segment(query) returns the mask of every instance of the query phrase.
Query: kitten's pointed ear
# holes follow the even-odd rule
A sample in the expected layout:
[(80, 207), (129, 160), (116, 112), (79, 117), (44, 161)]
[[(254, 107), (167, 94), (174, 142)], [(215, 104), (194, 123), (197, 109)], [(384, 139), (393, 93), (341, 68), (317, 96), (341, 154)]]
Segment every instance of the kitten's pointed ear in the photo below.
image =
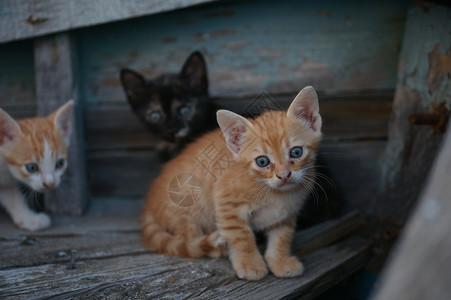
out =
[(231, 152), (235, 155), (239, 154), (245, 141), (245, 133), (253, 127), (252, 123), (245, 118), (239, 115), (227, 110), (219, 110), (217, 113), (217, 120), (225, 139), (227, 146)]
[(193, 90), (200, 93), (208, 93), (208, 82), (206, 64), (204, 59), (202, 55), (199, 51), (194, 51), (188, 58), (185, 62), (181, 71), (180, 75), (182, 79), (189, 89)]
[(70, 100), (56, 110), (54, 113), (49, 116), (49, 118), (53, 118), (54, 125), (58, 130), (61, 134), (67, 145), (69, 145), (70, 137), (73, 130), (73, 107), (74, 105), (73, 100)]
[(287, 112), (287, 116), (293, 118), (305, 121), (309, 126), (312, 129), (317, 132), (320, 132), (322, 124), (322, 120), (319, 111), (319, 107), (318, 98), (316, 93), (313, 87), (307, 86), (300, 91), (291, 104)]
[(3, 110), (0, 107), (0, 148), (6, 145), (15, 141), (19, 136), (21, 131), (20, 128), (19, 124)]
[(145, 98), (147, 94), (147, 82), (145, 78), (140, 74), (132, 70), (128, 69), (122, 69), (120, 73), (120, 78), (122, 86), (126, 94), (128, 101), (132, 108), (136, 108), (145, 102)]

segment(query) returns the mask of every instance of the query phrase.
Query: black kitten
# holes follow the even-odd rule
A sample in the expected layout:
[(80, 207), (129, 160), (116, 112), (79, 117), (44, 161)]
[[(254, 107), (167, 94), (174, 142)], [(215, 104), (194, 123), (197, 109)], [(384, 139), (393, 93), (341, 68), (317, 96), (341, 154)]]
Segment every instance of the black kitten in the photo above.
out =
[(149, 130), (164, 141), (159, 147), (162, 158), (167, 159), (174, 156), (184, 145), (208, 130), (216, 127), (215, 114), (216, 108), (209, 99), (207, 71), (204, 59), (201, 53), (197, 51), (191, 54), (184, 64), (179, 74), (164, 74), (151, 80), (146, 79), (140, 74), (130, 69), (122, 69), (120, 75), (122, 85), (133, 111), (147, 126)]

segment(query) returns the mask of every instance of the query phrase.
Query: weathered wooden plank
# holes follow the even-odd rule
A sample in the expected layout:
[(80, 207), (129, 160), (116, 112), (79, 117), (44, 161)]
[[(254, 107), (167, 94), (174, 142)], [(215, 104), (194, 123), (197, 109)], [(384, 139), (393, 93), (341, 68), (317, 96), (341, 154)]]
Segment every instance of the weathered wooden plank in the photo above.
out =
[(451, 12), (450, 7), (429, 3), (422, 6), (421, 3), (409, 9), (405, 32), (400, 57), (398, 82), (389, 127), (389, 138), (381, 166), (381, 188), (374, 202), (374, 215), (387, 227), (399, 228), (404, 224), (416, 203), (443, 138), (442, 134), (434, 132), (429, 126), (412, 125), (408, 121), (410, 114), (427, 113), (438, 104), (444, 104), (449, 108), (451, 104), (451, 80), (448, 75), (451, 71)]
[[(148, 253), (148, 251), (139, 244), (139, 230), (129, 232), (125, 231), (121, 232), (106, 232), (84, 235), (77, 235), (73, 236), (69, 234), (60, 236), (56, 235), (52, 235), (36, 237), (23, 236), (18, 238), (12, 237), (5, 240), (0, 240), (0, 269), (6, 269), (31, 266), (52, 263), (61, 263), (70, 266), (71, 254), (70, 250), (77, 250), (74, 257), (77, 261), (89, 259)], [(18, 250), (22, 255), (17, 255)]]
[(213, 1), (214, 0), (156, 0), (152, 1), (126, 0), (100, 0), (95, 1), (83, 0), (74, 3), (69, 0), (58, 1), (54, 0), (35, 1), (17, 0), (10, 1), (6, 0), (0, 1), (0, 9), (2, 16), (0, 19), (0, 43), (50, 34), (77, 28), (100, 24), (153, 14)]
[(374, 295), (373, 299), (379, 300), (386, 299), (449, 299), (451, 292), (450, 278), (451, 270), (451, 236), (449, 230), (451, 226), (451, 187), (449, 179), (451, 178), (451, 132), (449, 128), (428, 180), (426, 187), (414, 212), (407, 224), (407, 228), (403, 234), (387, 268), (384, 272), (382, 282)]
[(231, 1), (225, 5), (221, 2), (189, 9), (160, 14), (126, 22), (117, 22), (77, 31), (83, 63), (80, 70), (83, 78), (81, 89), (85, 100), (91, 105), (125, 102), (126, 98), (119, 81), (119, 69), (126, 67), (135, 69), (152, 78), (166, 72), (179, 72), (184, 61), (193, 50), (201, 50), (206, 56), (211, 96), (231, 96), (254, 95), (264, 91), (271, 93), (290, 93), (312, 84), (316, 90), (329, 92), (373, 90), (394, 90), (396, 81), (396, 69), (407, 7), (409, 0), (395, 1), (371, 1), (357, 4), (353, 1), (302, 2), (294, 0), (283, 0), (274, 5), (268, 1)]
[[(388, 119), (391, 111), (392, 93), (379, 93), (377, 94), (367, 94), (340, 96), (320, 96), (321, 113), (324, 121), (323, 131), (326, 141), (372, 139), (386, 139)], [(115, 106), (87, 107), (85, 111), (85, 122), (87, 146), (88, 150), (123, 150), (154, 149), (157, 141), (131, 111), (128, 105)], [(252, 106), (259, 106), (259, 96), (245, 98), (229, 99), (225, 98), (213, 99), (220, 107), (245, 115), (252, 114)], [(272, 102), (273, 109), (286, 109), (296, 94), (291, 95), (282, 95), (266, 96), (268, 102)]]
[(4, 297), (29, 298), (34, 297), (53, 296), (58, 299), (71, 297), (84, 298), (101, 297), (156, 298), (184, 298), (188, 297), (234, 299), (245, 297), (252, 299), (280, 299), (285, 297), (307, 295), (311, 297), (317, 293), (326, 289), (343, 278), (337, 274), (350, 274), (364, 265), (369, 247), (369, 242), (359, 239), (351, 238), (340, 243), (320, 250), (302, 258), (307, 269), (303, 276), (291, 279), (278, 279), (271, 275), (258, 282), (246, 282), (237, 279), (227, 259), (185, 259), (148, 254), (110, 258), (99, 260), (79, 261), (74, 270), (69, 270), (66, 265), (54, 264), (0, 271), (0, 276), (5, 279), (0, 284), (0, 295)]
[(339, 243), (326, 248), (321, 249), (300, 259), (304, 262), (306, 268), (304, 275), (297, 278), (289, 279), (278, 279), (270, 275), (260, 282), (248, 282), (244, 284), (240, 281), (235, 281), (227, 285), (208, 290), (199, 295), (199, 299), (311, 299), (326, 291), (329, 288), (363, 267), (368, 260), (369, 254), (370, 242), (357, 238), (350, 238)]
[(138, 253), (148, 252), (139, 244), (139, 218), (142, 202), (134, 200), (120, 200), (110, 199), (104, 200), (96, 199), (85, 216), (66, 216), (60, 215), (52, 216), (53, 223), (51, 227), (43, 231), (33, 233), (19, 229), (13, 225), (9, 217), (5, 214), (0, 214), (0, 228), (2, 228), (0, 235), (0, 268), (12, 268), (20, 266), (28, 266), (59, 262), (68, 265), (70, 260), (69, 250), (73, 249), (77, 250), (76, 256), (77, 260), (83, 260), (95, 258), (110, 257), (127, 254), (131, 255)]
[(37, 106), (37, 113), (41, 116), (45, 116), (51, 113), (70, 99), (74, 99), (75, 107), (73, 132), (71, 138), (69, 148), (68, 161), (69, 167), (64, 175), (64, 185), (48, 193), (45, 197), (45, 207), (47, 211), (56, 213), (81, 214), (87, 205), (87, 190), (83, 135), (83, 127), (81, 121), (81, 105), (76, 91), (78, 76), (77, 71), (76, 58), (73, 49), (74, 46), (69, 36), (64, 34), (37, 39), (34, 42), (34, 52)]
[[(117, 216), (105, 216), (89, 215), (85, 217), (72, 217), (56, 218), (54, 227), (45, 232), (31, 234), (17, 229), (16, 230), (6, 227), (0, 236), (0, 269), (4, 269), (55, 263), (64, 263), (69, 264), (70, 259), (69, 250), (73, 249), (77, 251), (76, 255), (77, 261), (90, 259), (111, 257), (123, 255), (135, 255), (149, 252), (139, 244), (139, 212), (135, 208), (132, 213), (123, 213)], [(297, 232), (293, 240), (293, 249), (297, 255), (305, 255), (346, 237), (363, 225), (358, 213), (350, 213), (340, 218), (316, 225), (308, 229)], [(135, 207), (134, 203), (128, 203)]]

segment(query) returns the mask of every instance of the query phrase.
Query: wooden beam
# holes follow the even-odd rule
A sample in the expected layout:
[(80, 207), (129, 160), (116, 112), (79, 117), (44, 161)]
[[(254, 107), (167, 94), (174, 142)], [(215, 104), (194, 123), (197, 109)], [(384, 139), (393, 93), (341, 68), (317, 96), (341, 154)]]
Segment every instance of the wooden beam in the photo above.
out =
[(422, 195), (413, 215), (407, 224), (407, 230), (401, 238), (400, 242), (383, 276), (382, 284), (373, 298), (374, 300), (395, 299), (407, 299), (411, 300), (422, 299), (449, 299), (451, 292), (450, 278), (451, 270), (451, 235), (449, 231), (451, 227), (451, 203), (450, 199), (451, 191), (450, 179), (451, 175), (451, 131), (449, 128), (446, 137), (427, 182), (427, 186)]
[(4, 43), (22, 39), (36, 37), (60, 32), (73, 29), (95, 25), (137, 17), (164, 12), (177, 9), (214, 1), (215, 0), (155, 0), (151, 1), (131, 0), (95, 0), (97, 1), (84, 0), (75, 2), (71, 0), (43, 0), (39, 1), (17, 0), (12, 1), (4, 0), (0, 0), (0, 10), (2, 15), (0, 19), (0, 43)]
[(409, 115), (427, 113), (437, 106), (443, 104), (451, 106), (451, 81), (447, 75), (451, 70), (451, 17), (451, 8), (433, 3), (420, 2), (409, 10), (400, 57), (398, 80), (389, 128), (388, 143), (383, 158), (381, 172), (381, 190), (374, 202), (373, 212), (376, 217), (384, 223), (391, 227), (401, 227), (409, 216), (418, 199), (426, 178), (437, 155), (439, 147), (443, 140), (443, 134), (437, 133), (429, 125), (414, 125), (409, 123)]
[(75, 105), (75, 113), (74, 118), (75, 122), (74, 131), (71, 137), (68, 160), (69, 168), (63, 176), (63, 181), (60, 187), (46, 194), (45, 203), (46, 210), (53, 213), (80, 214), (83, 212), (87, 204), (87, 189), (85, 161), (83, 147), (83, 136), (82, 119), (80, 114), (82, 110), (77, 91), (77, 67), (75, 54), (73, 50), (73, 42), (68, 34), (59, 34), (34, 40), (34, 52), (36, 87), (37, 109), (38, 115), (45, 116), (51, 113), (64, 103), (70, 99), (74, 99)]

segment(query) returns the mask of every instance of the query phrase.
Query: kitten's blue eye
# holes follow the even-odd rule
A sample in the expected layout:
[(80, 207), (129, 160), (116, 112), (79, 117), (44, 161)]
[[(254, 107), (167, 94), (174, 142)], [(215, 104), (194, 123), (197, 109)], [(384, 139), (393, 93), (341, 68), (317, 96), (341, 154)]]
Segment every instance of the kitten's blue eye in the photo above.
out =
[(293, 158), (298, 158), (302, 156), (303, 152), (303, 148), (301, 147), (295, 147), (290, 150), (290, 157)]
[(56, 162), (55, 167), (55, 169), (60, 169), (64, 167), (65, 163), (65, 159), (60, 159)]
[(191, 114), (192, 108), (189, 106), (184, 106), (179, 109), (180, 116), (181, 115), (183, 117), (187, 117)]
[(38, 165), (35, 163), (29, 163), (25, 165), (26, 170), (30, 173), (36, 173), (39, 169)]
[(258, 166), (263, 168), (264, 167), (268, 166), (270, 162), (268, 158), (265, 156), (260, 156), (256, 158), (255, 161)]
[(160, 112), (155, 111), (151, 113), (148, 116), (148, 120), (152, 123), (156, 124), (161, 122), (162, 118), (162, 116)]

